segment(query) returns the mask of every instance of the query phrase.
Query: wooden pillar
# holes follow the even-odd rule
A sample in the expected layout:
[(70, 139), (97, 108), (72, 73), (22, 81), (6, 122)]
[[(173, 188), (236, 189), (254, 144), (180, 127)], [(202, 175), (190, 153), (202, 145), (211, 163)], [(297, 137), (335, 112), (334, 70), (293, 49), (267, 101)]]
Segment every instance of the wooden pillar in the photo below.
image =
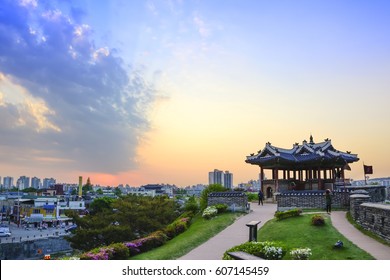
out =
[(278, 192), (279, 192), (279, 180), (278, 173), (279, 171), (277, 167), (275, 170), (275, 191)]
[(319, 166), (318, 169), (318, 188), (319, 190), (322, 189), (321, 184), (321, 170)]
[(263, 167), (260, 167), (260, 179), (259, 177), (260, 181), (260, 188), (265, 195), (265, 191), (263, 187), (264, 175), (264, 171)]

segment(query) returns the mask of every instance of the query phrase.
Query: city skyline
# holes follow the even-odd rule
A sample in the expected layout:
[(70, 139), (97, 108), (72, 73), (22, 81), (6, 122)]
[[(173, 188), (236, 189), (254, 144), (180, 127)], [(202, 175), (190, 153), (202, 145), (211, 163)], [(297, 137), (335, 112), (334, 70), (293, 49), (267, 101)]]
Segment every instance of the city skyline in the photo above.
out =
[(77, 176), (90, 177), (93, 184), (105, 185), (163, 183), (185, 186), (208, 182), (208, 172), (217, 168), (233, 172), (235, 184), (258, 178), (259, 168), (245, 163), (246, 156), (256, 152), (269, 142), (278, 147), (291, 148), (294, 143), (301, 143), (312, 135), (316, 144), (329, 137), (336, 149), (357, 154), (360, 161), (350, 165), (352, 170), (346, 172), (346, 177), (356, 180), (364, 179), (363, 164), (373, 166), (373, 178), (390, 176), (387, 160), (390, 156), (387, 108), (390, 85), (388, 79), (390, 56), (389, 3), (385, 1), (243, 1), (239, 3), (235, 1), (74, 1), (4, 0), (0, 5), (0, 153), (0, 173), (4, 176), (54, 177), (59, 182), (77, 182)]

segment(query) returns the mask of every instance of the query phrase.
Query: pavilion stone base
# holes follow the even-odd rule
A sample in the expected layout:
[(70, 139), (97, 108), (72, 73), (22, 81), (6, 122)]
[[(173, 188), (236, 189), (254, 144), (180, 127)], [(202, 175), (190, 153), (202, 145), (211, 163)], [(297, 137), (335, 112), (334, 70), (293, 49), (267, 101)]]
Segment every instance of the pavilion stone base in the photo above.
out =
[(210, 193), (208, 196), (208, 206), (210, 206), (218, 204), (224, 204), (228, 205), (228, 209), (231, 211), (248, 211), (248, 199), (247, 195), (243, 192), (213, 192), (215, 193)]

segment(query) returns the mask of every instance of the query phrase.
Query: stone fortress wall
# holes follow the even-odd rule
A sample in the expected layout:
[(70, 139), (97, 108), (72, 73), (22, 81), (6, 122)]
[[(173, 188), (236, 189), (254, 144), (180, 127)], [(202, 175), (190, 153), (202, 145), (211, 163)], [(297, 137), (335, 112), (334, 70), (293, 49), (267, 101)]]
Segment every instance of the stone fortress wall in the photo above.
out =
[(243, 192), (213, 192), (208, 195), (208, 206), (212, 206), (218, 204), (224, 204), (228, 205), (228, 209), (231, 211), (248, 211), (248, 199), (247, 195)]
[(50, 237), (46, 238), (33, 240), (28, 240), (20, 242), (6, 243), (0, 243), (0, 260), (17, 260), (40, 259), (42, 260), (45, 254), (52, 254), (62, 252), (70, 252), (73, 250), (68, 242), (62, 237)]
[[(364, 187), (350, 187), (343, 189), (332, 191), (332, 208), (339, 208), (349, 210), (353, 219), (365, 229), (375, 233), (384, 240), (390, 241), (390, 205), (384, 202), (389, 199), (389, 189), (384, 186), (366, 186)], [(325, 209), (325, 202), (324, 191), (288, 191), (290, 192), (276, 193), (275, 196), (278, 211), (283, 211), (294, 208), (311, 209), (321, 208)]]

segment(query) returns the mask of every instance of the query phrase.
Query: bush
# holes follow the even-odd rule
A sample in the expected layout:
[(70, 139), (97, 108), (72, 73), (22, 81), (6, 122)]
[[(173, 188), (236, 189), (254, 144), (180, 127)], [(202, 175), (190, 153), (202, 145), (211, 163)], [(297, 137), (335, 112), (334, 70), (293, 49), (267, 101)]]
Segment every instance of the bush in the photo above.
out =
[(218, 213), (223, 213), (227, 211), (228, 207), (228, 205), (226, 204), (215, 204), (217, 205), (212, 205), (217, 209)]
[(108, 246), (97, 248), (94, 249), (88, 252), (82, 254), (80, 257), (81, 260), (125, 260), (130, 256), (129, 251), (125, 244), (119, 243), (115, 243)]
[(287, 219), (285, 218), (293, 217), (301, 215), (302, 211), (301, 209), (297, 208), (295, 209), (293, 209), (285, 211), (277, 211), (274, 216), (278, 220)]
[(257, 256), (264, 259), (273, 260), (281, 259), (286, 254), (286, 250), (283, 244), (279, 242), (274, 242), (266, 241), (264, 242), (247, 242), (237, 246), (233, 247), (225, 252), (223, 258), (225, 260), (232, 260), (232, 258), (227, 254), (228, 252), (241, 251), (245, 252), (249, 254)]
[(211, 184), (202, 191), (200, 199), (200, 209), (203, 210), (207, 208), (208, 202), (208, 194), (214, 192), (223, 192), (228, 191), (228, 189), (219, 184)]
[(193, 196), (192, 196), (185, 202), (184, 207), (184, 211), (190, 211), (194, 213), (194, 214), (198, 213), (199, 209), (199, 205), (195, 197)]
[(217, 208), (213, 206), (210, 206), (206, 208), (203, 212), (202, 217), (204, 217), (206, 219), (210, 219), (218, 214), (218, 212)]
[(311, 254), (311, 249), (309, 248), (298, 248), (291, 250), (290, 254), (294, 260), (308, 260)]
[(128, 248), (122, 243), (114, 243), (107, 247), (110, 247), (114, 249), (111, 259), (114, 260), (124, 260), (128, 259), (129, 255), (130, 255), (129, 252)]
[(160, 246), (164, 244), (168, 239), (168, 238), (163, 231), (156, 231), (145, 237), (132, 241), (132, 243), (139, 244), (137, 248), (141, 251), (139, 252), (145, 252), (152, 249)]
[(175, 221), (163, 229), (163, 231), (167, 236), (170, 239), (185, 231), (188, 227), (189, 221), (190, 223), (190, 218), (182, 218), (175, 220)]
[(246, 192), (247, 198), (248, 196), (248, 201), (250, 202), (252, 201), (256, 201), (257, 203), (258, 199), (258, 195), (257, 192)]
[(325, 220), (323, 216), (321, 215), (314, 215), (311, 220), (312, 225), (319, 226), (321, 226), (325, 224)]

